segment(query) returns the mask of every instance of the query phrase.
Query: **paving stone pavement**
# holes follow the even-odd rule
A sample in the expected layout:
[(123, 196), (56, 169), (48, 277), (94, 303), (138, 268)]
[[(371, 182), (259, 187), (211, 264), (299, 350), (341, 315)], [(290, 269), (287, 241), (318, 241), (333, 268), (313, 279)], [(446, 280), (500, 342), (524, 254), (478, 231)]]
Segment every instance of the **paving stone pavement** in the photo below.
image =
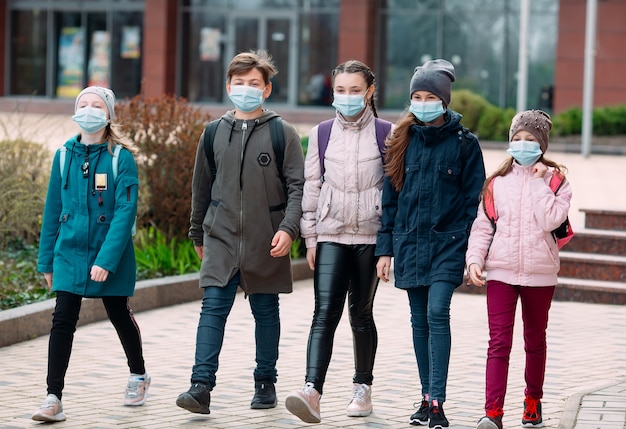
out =
[[(313, 307), (312, 280), (303, 280), (295, 283), (294, 293), (281, 296), (282, 331), (279, 362), (278, 407), (270, 410), (251, 410), (248, 406), (253, 393), (254, 344), (252, 315), (242, 294), (238, 296), (229, 319), (209, 416), (193, 414), (175, 406), (176, 396), (188, 388), (200, 301), (138, 313), (136, 317), (142, 331), (147, 368), (153, 378), (148, 400), (143, 407), (123, 407), (121, 401), (128, 371), (122, 350), (114, 330), (108, 321), (94, 323), (77, 329), (63, 400), (67, 421), (53, 425), (59, 428), (186, 428), (199, 427), (222, 428), (300, 428), (305, 427), (406, 428), (420, 389), (412, 346), (408, 301), (405, 293), (389, 284), (380, 284), (375, 304), (375, 313), (379, 336), (373, 391), (374, 413), (364, 418), (345, 417), (345, 408), (350, 398), (353, 361), (350, 329), (345, 313), (337, 331), (333, 355), (322, 400), (322, 423), (317, 425), (304, 424), (285, 410), (284, 398), (292, 390), (301, 388), (304, 378), (306, 345)], [(585, 303), (553, 302), (548, 331), (548, 357), (543, 412), (547, 428), (571, 429), (622, 429), (626, 410), (626, 307)], [(457, 293), (453, 297), (451, 315), (453, 342), (445, 410), (453, 428), (473, 428), (482, 414), (484, 395), (484, 372), (488, 335), (484, 296)], [(31, 340), (0, 349), (0, 428), (30, 428), (40, 425), (29, 418), (45, 396), (48, 335)], [(522, 410), (524, 382), (521, 319), (518, 313), (505, 408), (504, 428), (519, 427)], [(570, 397), (581, 398), (579, 422), (575, 423), (579, 406), (573, 406)], [(563, 419), (568, 426), (558, 426)]]
[[(153, 380), (148, 401), (143, 407), (131, 408), (120, 406), (128, 370), (122, 350), (114, 330), (107, 320), (78, 328), (62, 401), (68, 421), (54, 425), (59, 428), (173, 428), (178, 427), (243, 428), (357, 427), (372, 428), (406, 428), (420, 389), (411, 341), (408, 302), (405, 293), (388, 284), (380, 284), (375, 306), (379, 342), (373, 390), (374, 414), (365, 418), (345, 417), (345, 408), (350, 398), (353, 361), (350, 331), (346, 315), (337, 330), (335, 348), (322, 399), (322, 424), (306, 425), (287, 412), (284, 406), (284, 397), (292, 390), (301, 388), (304, 378), (306, 345), (313, 307), (312, 281), (297, 281), (293, 294), (281, 296), (282, 332), (278, 384), (279, 406), (272, 410), (249, 410), (249, 402), (253, 393), (252, 373), (254, 366), (253, 322), (248, 304), (241, 296), (237, 299), (228, 323), (217, 386), (213, 393), (210, 416), (190, 414), (174, 405), (176, 396), (187, 389), (193, 360), (196, 327), (200, 301), (138, 313), (136, 317), (142, 330), (147, 367)], [(560, 302), (553, 302), (548, 331), (548, 358), (542, 411), (547, 427), (557, 429), (626, 429), (626, 306)], [(484, 372), (488, 337), (484, 295), (459, 294), (454, 295), (452, 306), (453, 344), (445, 410), (453, 428), (472, 429), (482, 415), (484, 392)], [(0, 428), (30, 428), (40, 424), (30, 420), (30, 415), (44, 398), (48, 336), (0, 349)], [(569, 216), (576, 232), (583, 228), (585, 218), (579, 208), (626, 210), (624, 156), (594, 155), (586, 158), (572, 153), (550, 153), (550, 158), (567, 165), (574, 195)], [(76, 130), (70, 118), (53, 115), (9, 115), (1, 113), (0, 122), (13, 124), (3, 130), (27, 130), (25, 137), (47, 144), (54, 149)], [(521, 319), (518, 314), (512, 354), (504, 422), (504, 428), (519, 427), (523, 400), (523, 353)], [(487, 172), (493, 171), (506, 156), (503, 150), (483, 150)], [(23, 121), (36, 123), (31, 127), (21, 127), (13, 123)]]

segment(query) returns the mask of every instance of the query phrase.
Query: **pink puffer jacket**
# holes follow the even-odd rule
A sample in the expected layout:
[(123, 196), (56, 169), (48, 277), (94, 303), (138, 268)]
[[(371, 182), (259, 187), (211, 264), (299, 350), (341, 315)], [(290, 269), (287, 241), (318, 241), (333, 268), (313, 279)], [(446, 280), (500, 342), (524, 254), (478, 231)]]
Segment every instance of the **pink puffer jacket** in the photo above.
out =
[(572, 194), (569, 182), (564, 181), (556, 196), (548, 185), (553, 171), (549, 170), (543, 178), (533, 178), (532, 166), (525, 167), (513, 162), (512, 170), (506, 176), (500, 176), (495, 179), (493, 191), (495, 207), (498, 217), (495, 233), (492, 224), (485, 214), (483, 203), (479, 205), (477, 217), (472, 226), (466, 257), (467, 268), (474, 263), (487, 271), (487, 280), (497, 280), (511, 285), (532, 286), (551, 286), (557, 284), (557, 274), (560, 268), (558, 248), (551, 231), (558, 227), (567, 217)]

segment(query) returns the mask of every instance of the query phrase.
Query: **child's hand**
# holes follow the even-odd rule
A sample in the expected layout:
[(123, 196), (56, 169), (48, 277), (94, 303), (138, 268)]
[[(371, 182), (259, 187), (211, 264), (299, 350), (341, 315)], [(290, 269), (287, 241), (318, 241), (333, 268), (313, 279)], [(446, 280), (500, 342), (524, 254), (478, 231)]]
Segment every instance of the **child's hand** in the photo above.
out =
[(473, 284), (480, 287), (484, 286), (485, 282), (486, 281), (481, 278), (482, 276), (482, 270), (476, 263), (472, 264), (468, 267), (469, 283)]
[(543, 178), (548, 170), (548, 167), (544, 164), (542, 162), (538, 162), (534, 164), (533, 170), (534, 178)]
[(376, 265), (377, 273), (378, 278), (385, 282), (389, 282), (389, 278), (391, 263), (391, 256), (380, 256)]
[(274, 236), (271, 243), (272, 248), (270, 251), (270, 255), (273, 257), (283, 257), (289, 254), (292, 242), (291, 238), (287, 232), (280, 230), (279, 229)]

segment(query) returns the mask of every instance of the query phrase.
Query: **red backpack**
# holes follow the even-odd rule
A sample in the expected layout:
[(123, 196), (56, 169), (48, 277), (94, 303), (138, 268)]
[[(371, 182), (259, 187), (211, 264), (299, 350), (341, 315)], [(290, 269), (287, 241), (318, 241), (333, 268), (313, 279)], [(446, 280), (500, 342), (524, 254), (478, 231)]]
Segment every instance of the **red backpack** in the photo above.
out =
[[(488, 219), (490, 220), (495, 230), (498, 217), (495, 208), (493, 196), (494, 177), (490, 181), (483, 197), (483, 206)], [(574, 233), (569, 220), (568, 216), (563, 223), (552, 232), (554, 238), (559, 249), (560, 249), (572, 239)], [(551, 178), (549, 185), (552, 191), (556, 194), (564, 182), (565, 176), (558, 171), (554, 171)]]

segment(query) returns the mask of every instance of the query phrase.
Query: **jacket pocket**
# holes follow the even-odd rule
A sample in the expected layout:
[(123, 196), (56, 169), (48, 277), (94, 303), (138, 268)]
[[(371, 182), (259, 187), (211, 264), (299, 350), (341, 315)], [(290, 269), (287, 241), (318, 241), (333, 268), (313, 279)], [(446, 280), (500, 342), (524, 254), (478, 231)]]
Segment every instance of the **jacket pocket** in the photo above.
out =
[(215, 226), (216, 218), (217, 218), (216, 214), (219, 208), (220, 204), (220, 200), (211, 200), (205, 216), (204, 224), (207, 229), (206, 233), (210, 236), (212, 235), (212, 232)]

